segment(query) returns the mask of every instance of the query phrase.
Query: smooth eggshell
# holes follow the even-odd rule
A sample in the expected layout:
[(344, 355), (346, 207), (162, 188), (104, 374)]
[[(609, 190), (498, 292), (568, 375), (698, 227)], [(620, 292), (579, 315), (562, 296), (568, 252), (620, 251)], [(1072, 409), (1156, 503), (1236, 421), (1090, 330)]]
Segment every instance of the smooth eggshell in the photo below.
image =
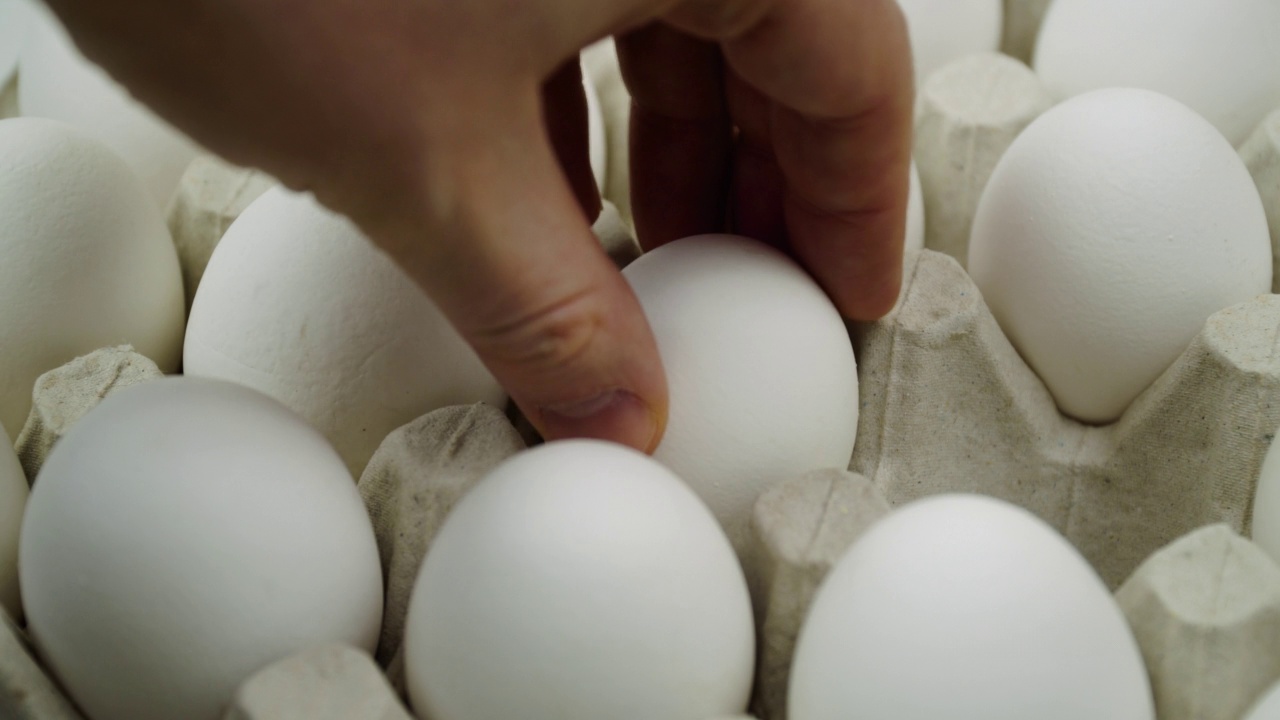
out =
[(1003, 24), (1003, 0), (898, 0), (907, 22), (916, 74), (917, 88), (936, 70), (951, 61), (967, 54), (998, 50)]
[(1028, 126), (998, 162), (979, 202), (971, 234), (968, 269), (1007, 336), (1048, 387), (1063, 412), (1088, 423), (1114, 421), (1184, 350), (1212, 313), (1270, 291), (1271, 249), (1264, 208), (1248, 171), (1230, 145), (1206, 120), (1176, 101), (1148, 90), (1108, 89), (1082, 95), (1056, 106)]
[(176, 371), (180, 357), (184, 317), (183, 287), (176, 252), (162, 216), (128, 166), (106, 146), (68, 125), (43, 119), (16, 118), (0, 121), (0, 258), (0, 376), (0, 425), (21, 430), (29, 413), (33, 384), (40, 374), (102, 347), (130, 344), (166, 372)]
[(925, 243), (926, 221), (922, 188), (916, 164), (912, 161), (910, 171), (909, 195), (905, 231), (905, 238), (904, 249), (907, 253), (924, 249)]
[(1033, 66), (1047, 87), (1058, 99), (1105, 87), (1129, 87), (1149, 89), (1173, 97), (1206, 117), (1236, 146), (1243, 142), (1268, 112), (1280, 104), (1280, 3), (1270, 0), (1054, 0), (1045, 15), (1037, 43)]
[(372, 526), (358, 493), (339, 457), (319, 433), (278, 403), (232, 383), (166, 377), (113, 393), (69, 430), (54, 449), (34, 484), (21, 537), (20, 572), (29, 628), (42, 658), (81, 708), (95, 720), (217, 720), (239, 684), (264, 665), (316, 644), (341, 641), (372, 652), (378, 636), (382, 603), (382, 578)]
[(608, 143), (606, 135), (604, 116), (598, 92), (590, 78), (584, 71), (583, 82), (587, 108), (588, 142), (590, 164), (598, 190), (603, 193), (608, 175)]
[(712, 515), (691, 491), (667, 469), (636, 451), (595, 440), (553, 442), (514, 456), (487, 475), (450, 514), (429, 551), (415, 585), (406, 626), (406, 670), (411, 699), (420, 716), (441, 720), (519, 719), (530, 720), (653, 720), (657, 718), (706, 718), (744, 711), (752, 681), (754, 643), (751, 608), (743, 575), (731, 547)]
[(21, 56), (18, 102), (23, 116), (49, 118), (64, 121), (99, 139), (121, 155), (142, 180), (158, 208), (165, 209), (185, 169), (199, 152), (197, 145), (133, 98), (101, 69), (83, 57), (59, 22), (48, 10), (40, 8)]
[(319, 428), (342, 456), (357, 478), (375, 449), (392, 430), (437, 408), (483, 401), (502, 408), (506, 398), (500, 386), (427, 296), (347, 219), (324, 208), (311, 197), (275, 187), (254, 201), (228, 229), (212, 255), (191, 308), (184, 354), (184, 370), (188, 375), (220, 378), (244, 384), (277, 399)]
[(799, 637), (789, 692), (789, 720), (1030, 720), (1154, 720), (1153, 700), (1139, 648), (1110, 592), (1079, 553), (1045, 523), (1020, 508), (983, 496), (949, 495), (917, 501), (880, 520), (854, 544), (821, 585)]
[(1262, 464), (1252, 509), (1251, 539), (1280, 564), (1280, 444), (1273, 440)]
[(693, 487), (714, 512), (737, 547), (743, 549), (751, 505), (766, 486), (818, 468), (847, 468), (857, 433), (858, 399), (856, 364), (850, 337), (837, 309), (810, 276), (792, 260), (769, 246), (737, 236), (707, 235), (675, 241), (647, 253), (624, 270), (652, 327), (668, 380), (671, 407), (665, 434), (654, 455)]
[(0, 605), (13, 618), (22, 618), (22, 613), (19, 589), (18, 556), (20, 529), (29, 492), (28, 483), (13, 448), (9, 435), (0, 426), (0, 484)]
[(1262, 695), (1243, 720), (1280, 720), (1280, 684), (1279, 682)]

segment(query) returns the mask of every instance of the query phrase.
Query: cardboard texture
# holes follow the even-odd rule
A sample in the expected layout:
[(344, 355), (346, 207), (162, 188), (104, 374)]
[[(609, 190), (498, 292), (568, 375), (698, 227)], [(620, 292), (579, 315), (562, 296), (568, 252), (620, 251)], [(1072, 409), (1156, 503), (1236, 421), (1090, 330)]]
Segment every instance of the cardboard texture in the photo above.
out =
[(889, 512), (889, 505), (877, 489), (864, 477), (841, 470), (817, 470), (764, 491), (753, 507), (749, 557), (755, 566), (750, 574), (759, 579), (761, 586), (756, 592), (757, 638), (757, 669), (752, 708), (762, 720), (783, 720), (786, 716), (789, 673), (798, 634), (819, 585), (844, 553), (869, 526)]
[(41, 466), (55, 444), (74, 423), (99, 404), (104, 397), (114, 391), (164, 375), (153, 361), (135, 352), (131, 346), (123, 345), (98, 350), (45, 373), (38, 378), (34, 386), (32, 408), (25, 424), (15, 440), (15, 449), (28, 481), (34, 483)]
[(1034, 50), (1043, 18), (1051, 0), (1003, 0), (1003, 28), (1000, 51), (1030, 65), (1034, 55)]
[(1280, 292), (1280, 109), (1267, 116), (1251, 136), (1241, 147), (1239, 151), (1257, 186), (1266, 212), (1273, 250), (1273, 276), (1272, 293)]
[(1159, 720), (1238, 720), (1280, 676), (1280, 568), (1257, 546), (1234, 533), (1228, 526), (1219, 524), (1202, 528), (1167, 546), (1145, 561), (1115, 594), (1138, 640), (1151, 680)]
[(202, 155), (191, 162), (181, 179), (167, 209), (167, 223), (178, 253), (186, 297), (186, 307), (189, 311), (200, 281), (214, 249), (232, 222), (256, 199), (277, 183), (272, 177), (260, 171), (235, 167), (213, 155)]
[(402, 695), (405, 691), (401, 645), (410, 596), (424, 556), (448, 513), (473, 485), (497, 464), (526, 447), (523, 440), (501, 411), (483, 404), (442, 408), (392, 432), (377, 449), (357, 484), (373, 522), (384, 578), (385, 597), (382, 629), (376, 658), (387, 670), (392, 684)]
[(329, 645), (313, 648), (263, 668), (240, 687), (223, 720), (411, 720), (411, 716), (401, 704), (383, 674), (367, 654), (345, 645)]
[(882, 321), (854, 327), (862, 391), (858, 441), (850, 469), (869, 478), (894, 506), (928, 495), (945, 492), (977, 492), (1001, 498), (1031, 510), (1071, 540), (1113, 589), (1151, 553), (1197, 527), (1220, 522), (1247, 536), (1252, 503), (1262, 460), (1280, 419), (1280, 296), (1266, 295), (1215, 314), (1179, 359), (1110, 426), (1086, 426), (1061, 415), (1043, 384), (1003, 335), (972, 281), (954, 260), (926, 249), (908, 270), (899, 306)]
[(926, 216), (925, 247), (948, 254), (964, 265), (967, 260), (969, 235), (978, 202), (997, 162), (1015, 138), (1029, 123), (1052, 105), (1052, 99), (1036, 75), (1024, 64), (1000, 53), (983, 53), (961, 57), (932, 74), (918, 93), (915, 115), (914, 157), (920, 177)]
[(25, 634), (2, 608), (0, 608), (0, 690), (0, 718), (7, 720), (83, 720), (81, 716), (51, 678), (46, 675), (36, 660), (34, 651)]

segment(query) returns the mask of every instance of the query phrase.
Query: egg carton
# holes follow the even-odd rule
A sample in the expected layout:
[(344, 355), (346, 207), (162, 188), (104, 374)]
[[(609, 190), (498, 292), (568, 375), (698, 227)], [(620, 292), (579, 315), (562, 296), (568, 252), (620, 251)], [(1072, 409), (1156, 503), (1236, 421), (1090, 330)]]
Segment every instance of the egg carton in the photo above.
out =
[[(759, 654), (753, 711), (763, 720), (784, 719), (790, 655), (813, 594), (828, 571), (860, 533), (893, 506), (930, 493), (966, 490), (1002, 497), (1037, 512), (1076, 543), (1113, 588), (1133, 627), (1151, 675), (1160, 718), (1237, 718), (1280, 673), (1280, 570), (1247, 539), (1248, 513), (1262, 453), (1280, 419), (1275, 348), (1280, 308), (1272, 297), (1216, 314), (1180, 360), (1113, 426), (1092, 429), (1061, 417), (1044, 387), (1003, 337), (963, 269), (941, 255), (927, 251), (911, 259), (901, 302), (888, 319), (855, 329), (863, 394), (858, 444), (850, 472), (824, 471), (781, 482), (758, 499), (752, 521), (752, 572), (764, 581), (757, 599)], [(375, 655), (341, 646), (314, 648), (265, 668), (240, 687), (227, 718), (407, 718), (400, 634), (416, 570), (450, 507), (490, 468), (527, 444), (503, 414), (483, 405), (439, 410), (396, 431), (381, 446), (358, 483), (375, 525), (386, 584), (384, 626)], [(999, 55), (985, 59), (966, 58), (945, 84), (950, 94), (931, 108), (931, 144), (918, 117), (916, 154), (926, 188), (930, 227), (957, 239), (947, 250), (962, 258), (976, 200), (998, 157), (1021, 129), (1045, 108), (1028, 70)], [(71, 363), (32, 410), (41, 415), (23, 460), (31, 476), (61, 432), (107, 393), (154, 376), (126, 348), (116, 348)], [(209, 249), (256, 189), (234, 190), (248, 172), (208, 163), (191, 168), (170, 211), (170, 226), (197, 238), (192, 247)], [(13, 707), (18, 718), (80, 717), (38, 666), (18, 627), (8, 620), (0, 639), (0, 711)], [(1273, 116), (1242, 150), (1267, 200), (1272, 229), (1280, 228), (1280, 116)], [(1006, 48), (1035, 35), (1009, 29), (1036, 21), (1048, 0), (1006, 0)], [(611, 249), (622, 266), (638, 252), (614, 209)], [(201, 270), (199, 251), (184, 262), (184, 274)]]
[[(851, 468), (870, 477), (894, 505), (943, 490), (973, 490), (1004, 498), (1036, 512), (1074, 541), (1113, 588), (1155, 549), (1195, 527), (1219, 521), (1247, 534), (1260, 462), (1280, 421), (1277, 384), (1280, 365), (1274, 346), (1280, 312), (1277, 296), (1263, 297), (1212, 317), (1189, 349), (1117, 422), (1105, 427), (1089, 427), (1061, 416), (1047, 390), (1004, 337), (963, 268), (978, 200), (997, 162), (1019, 133), (1053, 103), (1048, 92), (1029, 68), (1007, 55), (981, 54), (958, 59), (931, 76), (917, 97), (915, 155), (926, 203), (926, 247), (949, 255), (953, 263), (926, 251), (910, 267), (898, 307), (886, 320), (857, 330), (863, 404), (858, 443)], [(1268, 116), (1239, 150), (1260, 191), (1273, 237), (1273, 293), (1280, 288), (1280, 113)]]
[(861, 391), (858, 441), (850, 468), (868, 477), (894, 506), (934, 493), (962, 491), (989, 494), (1031, 510), (1072, 541), (1113, 589), (1157, 548), (1200, 526), (1220, 522), (1247, 536), (1261, 463), (1280, 422), (1280, 296), (1266, 295), (1215, 314), (1175, 363), (1131, 405), (1119, 421), (1103, 427), (1084, 425), (1061, 414), (1046, 388), (1005, 337), (968, 274), (950, 257), (925, 249), (909, 265), (899, 306), (885, 319), (856, 329)]
[[(312, 648), (268, 666), (247, 680), (234, 697), (225, 717), (241, 720), (277, 720), (364, 717), (407, 718), (401, 642), (409, 599), (418, 568), (449, 511), (486, 472), (527, 445), (506, 414), (484, 405), (443, 408), (400, 428), (384, 440), (357, 484), (374, 525), (385, 582), (383, 627), (375, 655), (339, 646)], [(1148, 559), (1117, 593), (1148, 663), (1162, 720), (1189, 718), (1235, 718), (1234, 709), (1246, 707), (1280, 675), (1280, 571), (1264, 553), (1223, 524), (1191, 534)], [(796, 639), (818, 585), (851, 544), (892, 506), (874, 482), (860, 475), (839, 470), (821, 470), (778, 483), (756, 500), (751, 525), (750, 573), (762, 580), (757, 597), (757, 675), (752, 709), (761, 720), (785, 719), (787, 682)], [(107, 394), (160, 376), (149, 361), (126, 348), (106, 348), (42, 376), (27, 428), (44, 427), (43, 432), (22, 434), (47, 440), (20, 446), (31, 468), (37, 469), (60, 435)], [(20, 629), (10, 621), (0, 643), (0, 706), (19, 718), (79, 718), (72, 705), (38, 664)], [(959, 272), (952, 261), (926, 251), (921, 260)], [(918, 262), (911, 286), (922, 282)]]

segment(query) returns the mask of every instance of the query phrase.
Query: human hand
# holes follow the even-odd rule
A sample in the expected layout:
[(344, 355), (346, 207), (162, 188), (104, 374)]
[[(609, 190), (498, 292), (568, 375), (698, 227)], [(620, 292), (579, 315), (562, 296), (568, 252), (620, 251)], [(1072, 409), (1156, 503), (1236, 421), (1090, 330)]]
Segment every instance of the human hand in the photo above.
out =
[(731, 230), (785, 247), (812, 272), (848, 318), (872, 320), (892, 307), (900, 282), (914, 92), (906, 28), (895, 0), (474, 0), (462, 4), (435, 0), (48, 0), (86, 52), (164, 116), (230, 161), (260, 167), (351, 217), (433, 298), (545, 437), (602, 437), (651, 451), (660, 440), (667, 407), (665, 378), (651, 334), (632, 292), (590, 235), (588, 222), (600, 209), (586, 150), (586, 116), (576, 57), (580, 47), (614, 33), (632, 98), (632, 190), (637, 229), (645, 248), (693, 234)]

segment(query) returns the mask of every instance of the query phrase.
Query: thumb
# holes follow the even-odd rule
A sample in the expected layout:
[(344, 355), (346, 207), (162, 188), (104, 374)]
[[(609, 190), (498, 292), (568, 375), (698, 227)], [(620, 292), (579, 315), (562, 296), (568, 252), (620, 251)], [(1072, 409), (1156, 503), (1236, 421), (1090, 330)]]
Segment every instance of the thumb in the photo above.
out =
[(447, 169), (428, 179), (422, 206), (430, 215), (427, 242), (410, 241), (384, 246), (435, 301), (539, 431), (549, 439), (576, 437), (612, 440), (650, 453), (660, 441), (667, 414), (667, 389), (654, 338), (634, 294), (593, 235), (547, 139), (536, 87), (500, 112), (481, 112), (467, 134), (433, 158), (432, 167)]

